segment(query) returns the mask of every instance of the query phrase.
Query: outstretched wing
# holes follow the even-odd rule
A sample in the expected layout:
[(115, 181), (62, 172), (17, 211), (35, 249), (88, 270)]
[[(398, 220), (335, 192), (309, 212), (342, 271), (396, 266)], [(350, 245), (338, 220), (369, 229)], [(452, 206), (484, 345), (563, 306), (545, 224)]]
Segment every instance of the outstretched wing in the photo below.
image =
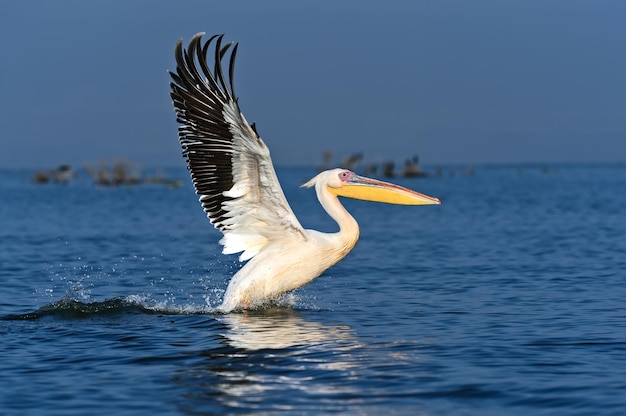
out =
[[(222, 46), (223, 35), (215, 35), (202, 45), (203, 32), (193, 37), (185, 51), (182, 46), (182, 41), (178, 41), (175, 50), (177, 66), (176, 73), (171, 73), (171, 95), (179, 124), (179, 138), (196, 191), (211, 223), (225, 235), (220, 242), (224, 247), (224, 254), (243, 252), (240, 257), (241, 261), (252, 258), (272, 241), (284, 238), (306, 239), (306, 235), (285, 198), (273, 167), (268, 148), (257, 134), (254, 124), (250, 126), (240, 111), (234, 89), (233, 74), (238, 44), (229, 43)], [(221, 62), (230, 49), (230, 57), (227, 86)], [(214, 69), (210, 69), (207, 60), (209, 52), (214, 52)]]

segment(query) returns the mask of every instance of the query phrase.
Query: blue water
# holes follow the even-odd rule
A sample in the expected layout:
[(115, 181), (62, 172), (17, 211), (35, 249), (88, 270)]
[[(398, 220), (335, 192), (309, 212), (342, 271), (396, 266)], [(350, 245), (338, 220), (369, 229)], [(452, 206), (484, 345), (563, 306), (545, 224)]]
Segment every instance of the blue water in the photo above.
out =
[[(347, 258), (306, 287), (284, 298), (276, 308), (223, 316), (210, 311), (220, 302), (229, 278), (239, 267), (236, 256), (222, 256), (217, 241), (220, 237), (205, 218), (183, 168), (169, 173), (186, 181), (177, 190), (155, 185), (97, 189), (84, 177), (68, 186), (30, 184), (30, 171), (0, 171), (0, 237), (0, 413), (9, 415), (130, 414), (379, 414), (470, 415), (625, 414), (626, 403), (626, 166), (554, 166), (547, 170), (530, 167), (479, 167), (473, 176), (458, 174), (424, 179), (397, 179), (399, 183), (444, 200), (441, 206), (403, 207), (348, 200), (344, 203), (361, 225), (361, 241)], [(297, 187), (316, 173), (311, 169), (279, 169), (279, 176), (291, 205), (305, 227), (334, 232), (334, 225), (318, 205), (312, 190)]]

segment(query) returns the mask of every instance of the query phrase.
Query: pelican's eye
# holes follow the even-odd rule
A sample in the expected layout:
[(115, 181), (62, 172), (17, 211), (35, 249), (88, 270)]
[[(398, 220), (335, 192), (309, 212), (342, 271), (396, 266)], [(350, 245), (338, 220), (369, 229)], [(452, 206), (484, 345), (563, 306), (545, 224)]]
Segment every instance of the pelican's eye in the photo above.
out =
[(354, 174), (352, 172), (348, 171), (343, 171), (339, 173), (339, 177), (342, 182), (345, 182), (349, 180), (353, 177)]

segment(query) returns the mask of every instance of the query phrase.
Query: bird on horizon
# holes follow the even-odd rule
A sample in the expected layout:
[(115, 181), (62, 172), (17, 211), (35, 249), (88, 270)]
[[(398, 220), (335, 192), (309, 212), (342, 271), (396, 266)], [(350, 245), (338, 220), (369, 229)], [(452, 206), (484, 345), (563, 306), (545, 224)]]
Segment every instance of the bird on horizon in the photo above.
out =
[[(203, 43), (203, 32), (192, 38), (185, 50), (180, 39), (175, 46), (176, 71), (171, 73), (171, 96), (177, 118), (179, 139), (196, 192), (210, 222), (222, 233), (223, 254), (241, 253), (239, 260), (246, 263), (230, 280), (219, 311), (225, 313), (264, 306), (286, 293), (306, 285), (341, 260), (353, 249), (359, 237), (359, 225), (338, 200), (338, 196), (395, 204), (414, 205), (441, 204), (440, 200), (400, 186), (360, 176), (349, 170), (340, 168), (323, 171), (302, 186), (314, 187), (320, 204), (339, 227), (339, 232), (325, 233), (303, 228), (289, 206), (276, 175), (268, 148), (258, 134), (254, 123), (249, 124), (240, 110), (233, 81), (238, 44), (223, 43), (223, 35), (215, 35)], [(230, 50), (228, 74), (224, 73), (223, 62)]]

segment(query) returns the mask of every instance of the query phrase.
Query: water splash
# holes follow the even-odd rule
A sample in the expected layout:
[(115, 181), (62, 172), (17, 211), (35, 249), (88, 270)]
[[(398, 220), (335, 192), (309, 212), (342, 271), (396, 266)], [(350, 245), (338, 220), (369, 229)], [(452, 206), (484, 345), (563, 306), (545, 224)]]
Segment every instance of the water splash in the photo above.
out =
[[(99, 316), (107, 316), (134, 313), (154, 315), (184, 315), (207, 314), (224, 314), (219, 309), (219, 304), (212, 303), (222, 291), (215, 289), (215, 293), (209, 294), (205, 297), (205, 304), (201, 305), (193, 304), (177, 304), (168, 299), (159, 301), (148, 295), (131, 295), (116, 297), (102, 301), (94, 301), (89, 293), (78, 286), (68, 291), (62, 299), (46, 305), (34, 311), (15, 315), (10, 315), (0, 318), (4, 320), (35, 320), (50, 317), (62, 319), (84, 319)], [(296, 310), (301, 297), (294, 293), (287, 293), (274, 302), (268, 303), (257, 309), (262, 310), (281, 309)]]
[(149, 297), (137, 295), (130, 295), (123, 297), (118, 297), (99, 302), (86, 302), (66, 297), (60, 300), (44, 306), (32, 312), (22, 314), (5, 316), (2, 320), (35, 320), (50, 317), (62, 319), (84, 319), (99, 316), (107, 316), (134, 313), (156, 315), (175, 315), (206, 314), (215, 313), (214, 309), (206, 307), (199, 308), (195, 305), (172, 306), (167, 302), (159, 302)]

